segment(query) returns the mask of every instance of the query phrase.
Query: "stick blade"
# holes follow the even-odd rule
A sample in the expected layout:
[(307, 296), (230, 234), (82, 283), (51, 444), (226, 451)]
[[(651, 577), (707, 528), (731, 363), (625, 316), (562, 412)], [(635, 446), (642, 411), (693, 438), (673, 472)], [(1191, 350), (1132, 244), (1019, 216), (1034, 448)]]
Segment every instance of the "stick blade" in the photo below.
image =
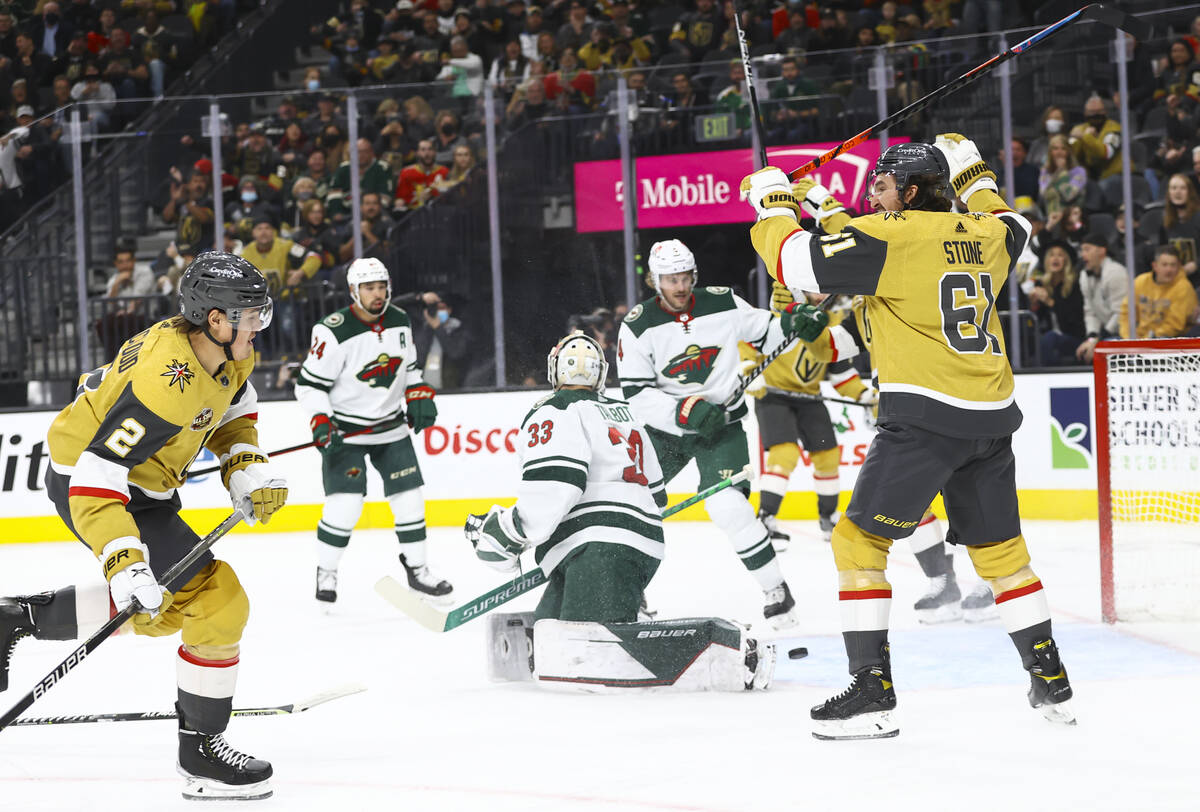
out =
[(375, 585), (375, 591), (387, 601), (426, 628), (438, 633), (446, 632), (449, 612), (437, 608), (424, 601), (412, 591), (390, 576), (384, 576)]
[(367, 691), (367, 686), (360, 683), (350, 683), (315, 694), (293, 705), (293, 713), (303, 712), (315, 706), (329, 702), (336, 699)]
[(1138, 41), (1145, 41), (1151, 38), (1151, 26), (1143, 20), (1126, 13), (1115, 7), (1101, 4), (1092, 4), (1083, 8), (1081, 17), (1093, 20), (1126, 32), (1134, 36)]

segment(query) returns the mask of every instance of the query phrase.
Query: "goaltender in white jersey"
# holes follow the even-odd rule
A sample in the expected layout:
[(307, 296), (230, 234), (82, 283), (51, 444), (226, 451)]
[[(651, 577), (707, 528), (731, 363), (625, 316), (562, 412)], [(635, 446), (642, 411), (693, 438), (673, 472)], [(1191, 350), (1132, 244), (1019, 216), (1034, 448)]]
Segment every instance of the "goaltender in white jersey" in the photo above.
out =
[(318, 562), (316, 596), (319, 601), (336, 602), (337, 568), (363, 507), (367, 487), (366, 464), (367, 457), (381, 476), (394, 519), (394, 528), (400, 547), (400, 557), (410, 588), (438, 598), (450, 594), (452, 585), (431, 575), (426, 565), (425, 544), (426, 533), (421, 473), (410, 434), (432, 426), (436, 418), (435, 391), (422, 380), (409, 319), (404, 311), (391, 305), (390, 275), (379, 259), (362, 258), (353, 263), (347, 273), (353, 305), (330, 314), (313, 327), (310, 351), (301, 369), (295, 391), (298, 402), (310, 413), (314, 441), (322, 453), (322, 476), (326, 499), (317, 531)]
[(580, 332), (562, 338), (548, 356), (548, 377), (556, 392), (538, 403), (522, 423), (522, 476), (513, 507), (494, 506), (486, 515), (469, 517), (465, 531), (483, 562), (506, 572), (516, 571), (522, 551), (532, 548), (549, 581), (535, 612), (489, 616), (491, 676), (501, 679), (536, 679), (542, 686), (579, 689), (651, 687), (742, 690), (769, 685), (775, 650), (744, 637), (742, 627), (714, 618), (636, 624), (645, 589), (663, 557), (663, 526), (659, 511), (666, 503), (663, 478), (654, 449), (627, 403), (603, 395), (607, 367), (600, 344)]

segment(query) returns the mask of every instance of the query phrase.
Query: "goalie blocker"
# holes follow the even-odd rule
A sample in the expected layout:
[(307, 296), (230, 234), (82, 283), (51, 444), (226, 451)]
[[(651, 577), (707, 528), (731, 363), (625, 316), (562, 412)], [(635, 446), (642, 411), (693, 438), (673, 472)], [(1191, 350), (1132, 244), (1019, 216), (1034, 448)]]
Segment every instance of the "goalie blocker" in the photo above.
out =
[(489, 677), (496, 681), (533, 681), (543, 688), (590, 693), (611, 693), (634, 688), (667, 691), (727, 691), (766, 690), (773, 680), (776, 653), (774, 644), (748, 636), (746, 627), (718, 618), (691, 618), (635, 623), (610, 623), (576, 622), (545, 619), (533, 623), (533, 613), (508, 613), (489, 616), (488, 643)]

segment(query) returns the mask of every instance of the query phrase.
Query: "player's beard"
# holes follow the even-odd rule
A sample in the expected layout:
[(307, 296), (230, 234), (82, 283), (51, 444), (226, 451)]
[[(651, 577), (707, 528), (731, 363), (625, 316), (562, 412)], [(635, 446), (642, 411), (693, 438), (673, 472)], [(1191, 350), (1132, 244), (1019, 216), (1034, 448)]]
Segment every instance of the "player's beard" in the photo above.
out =
[(370, 315), (374, 316), (378, 316), (382, 314), (386, 308), (387, 302), (385, 299), (381, 299), (377, 302), (373, 303), (365, 308)]

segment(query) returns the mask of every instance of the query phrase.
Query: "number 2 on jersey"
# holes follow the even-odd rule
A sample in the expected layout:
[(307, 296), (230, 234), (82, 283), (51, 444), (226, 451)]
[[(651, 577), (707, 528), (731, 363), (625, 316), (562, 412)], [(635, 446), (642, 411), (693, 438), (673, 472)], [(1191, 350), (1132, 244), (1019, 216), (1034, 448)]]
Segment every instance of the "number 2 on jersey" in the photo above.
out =
[(623, 469), (623, 477), (624, 481), (642, 485), (648, 485), (648, 480), (643, 472), (644, 445), (640, 433), (635, 429), (630, 431), (627, 439), (618, 428), (609, 426), (609, 441), (614, 445), (625, 445), (627, 453), (633, 464)]

